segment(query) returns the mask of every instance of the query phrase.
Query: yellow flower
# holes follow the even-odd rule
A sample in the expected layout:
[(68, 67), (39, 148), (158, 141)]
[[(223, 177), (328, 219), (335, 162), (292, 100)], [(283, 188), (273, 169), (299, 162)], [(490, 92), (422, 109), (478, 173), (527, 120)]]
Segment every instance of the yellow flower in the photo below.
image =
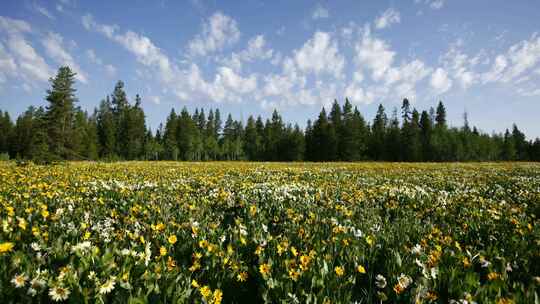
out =
[(362, 274), (365, 274), (366, 272), (365, 268), (361, 265), (358, 265), (357, 267), (357, 271)]
[(19, 226), (22, 230), (26, 230), (27, 225), (27, 221), (26, 223), (25, 219), (21, 218), (17, 218), (19, 222), (18, 223), (18, 228)]
[(365, 238), (367, 243), (369, 246), (373, 246), (374, 242), (374, 238), (370, 236), (366, 236), (366, 238)]
[(213, 304), (219, 304), (221, 303), (223, 294), (221, 290), (220, 289), (216, 289), (213, 294), (213, 300), (212, 298)]
[(300, 258), (300, 264), (301, 262), (300, 268), (304, 271), (306, 271), (308, 269), (311, 259), (311, 257), (306, 255), (302, 255)]
[(240, 272), (237, 276), (237, 281), (241, 282), (245, 282), (246, 281), (248, 277), (248, 273), (244, 271), (242, 272)]
[(335, 272), (338, 277), (339, 277), (343, 276), (345, 272), (343, 267), (341, 266), (336, 266), (334, 269)]
[(291, 246), (290, 250), (292, 254), (296, 257), (298, 254), (297, 249), (293, 246)]
[(297, 281), (299, 276), (300, 276), (301, 272), (297, 270), (292, 268), (288, 271), (289, 275), (289, 276), (292, 280)]
[(163, 246), (161, 246), (160, 249), (160, 254), (161, 256), (165, 256), (167, 253), (167, 249)]
[(191, 286), (195, 288), (199, 288), (200, 286), (198, 282), (194, 279), (193, 279), (191, 283)]
[(171, 256), (169, 256), (167, 262), (167, 267), (169, 271), (170, 271), (176, 267), (176, 263), (174, 259), (171, 258)]
[(168, 242), (171, 244), (175, 244), (177, 242), (177, 238), (176, 235), (170, 235), (168, 238)]
[(267, 276), (270, 272), (271, 268), (269, 267), (271, 266), (266, 263), (264, 263), (260, 265), (259, 268), (260, 273), (264, 276)]
[(14, 247), (14, 243), (10, 242), (5, 242), (0, 244), (0, 253), (4, 253), (12, 251), (13, 247)]
[(200, 292), (203, 297), (205, 300), (209, 298), (212, 294), (212, 292), (210, 288), (206, 285), (201, 288), (200, 287)]
[(498, 279), (500, 276), (500, 274), (496, 272), (490, 272), (487, 276), (488, 280), (492, 281)]

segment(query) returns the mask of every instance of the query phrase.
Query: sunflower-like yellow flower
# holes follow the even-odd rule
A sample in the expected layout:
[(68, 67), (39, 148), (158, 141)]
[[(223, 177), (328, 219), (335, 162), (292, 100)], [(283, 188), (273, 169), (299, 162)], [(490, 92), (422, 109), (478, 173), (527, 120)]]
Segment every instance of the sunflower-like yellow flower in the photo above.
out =
[(270, 273), (271, 269), (270, 265), (266, 263), (264, 263), (259, 266), (259, 271), (262, 275), (266, 277)]
[(237, 277), (237, 281), (241, 282), (245, 282), (246, 281), (248, 277), (248, 273), (244, 271), (239, 273), (238, 272), (236, 279)]
[(12, 251), (12, 250), (14, 247), (14, 243), (10, 242), (5, 242), (0, 244), (0, 254), (6, 253)]
[(174, 245), (177, 241), (177, 239), (176, 235), (171, 235), (168, 237), (168, 241), (169, 243)]
[(340, 277), (344, 275), (345, 273), (344, 267), (340, 266), (336, 266), (334, 269), (335, 272), (338, 277)]

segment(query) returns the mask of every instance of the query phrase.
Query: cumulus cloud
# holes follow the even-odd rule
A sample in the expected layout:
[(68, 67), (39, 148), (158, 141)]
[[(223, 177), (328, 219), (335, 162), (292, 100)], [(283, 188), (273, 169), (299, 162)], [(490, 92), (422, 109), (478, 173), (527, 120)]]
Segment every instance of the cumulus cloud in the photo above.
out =
[(389, 27), (393, 24), (398, 23), (400, 23), (401, 20), (400, 13), (396, 10), (392, 8), (389, 8), (380, 16), (376, 19), (374, 23), (376, 28), (379, 29), (383, 29)]
[(320, 4), (319, 3), (313, 11), (312, 15), (312, 19), (316, 20), (319, 19), (329, 18), (329, 13), (328, 9), (325, 8)]
[(233, 52), (230, 56), (225, 58), (226, 59), (221, 60), (224, 64), (232, 68), (236, 71), (240, 71), (242, 69), (243, 63), (248, 62), (252, 62), (256, 60), (266, 60), (271, 59), (274, 53), (274, 50), (268, 47), (265, 39), (263, 35), (257, 35), (249, 40), (245, 49), (239, 52)]
[(237, 26), (237, 22), (232, 18), (220, 12), (215, 12), (208, 20), (203, 23), (202, 30), (194, 39), (189, 42), (188, 49), (191, 55), (198, 56), (204, 56), (221, 50), (226, 47), (234, 44), (239, 41), (241, 34)]
[(540, 61), (540, 37), (535, 33), (529, 40), (525, 40), (510, 47), (508, 51), (504, 56), (509, 62), (508, 69), (506, 69), (502, 79), (505, 82), (509, 82), (519, 77), (537, 65)]
[(392, 66), (396, 53), (390, 49), (390, 47), (384, 40), (373, 37), (370, 30), (369, 26), (365, 26), (361, 39), (355, 44), (356, 57), (355, 55), (356, 62), (360, 66), (364, 66), (371, 70), (371, 78), (376, 81), (382, 79), (387, 70)]
[(432, 88), (434, 89), (436, 93), (441, 94), (446, 92), (451, 88), (452, 84), (452, 80), (448, 77), (448, 73), (443, 69), (441, 68), (437, 68), (433, 74), (432, 74), (430, 83)]
[(3, 68), (2, 72), (4, 79), (8, 76), (22, 79), (29, 82), (40, 82), (47, 81), (53, 72), (42, 56), (40, 56), (30, 43), (25, 36), (32, 32), (31, 26), (25, 21), (0, 16), (0, 33), (5, 33), (5, 47), (2, 45), (2, 56), (1, 63)]
[[(89, 14), (83, 20), (86, 28), (97, 32), (122, 46), (128, 51), (135, 56), (136, 60), (145, 67), (156, 72), (158, 76), (157, 80), (164, 84), (166, 88), (182, 100), (187, 100), (199, 98), (207, 98), (215, 102), (233, 102), (242, 100), (241, 96), (254, 92), (257, 87), (257, 76), (253, 74), (246, 76), (242, 76), (229, 67), (222, 66), (217, 69), (212, 80), (208, 81), (204, 78), (198, 65), (192, 61), (188, 68), (182, 68), (170, 60), (168, 56), (147, 37), (132, 31), (121, 32), (118, 27), (99, 24)], [(241, 53), (244, 57), (250, 60), (258, 56), (266, 56), (264, 45), (264, 38), (256, 38), (249, 43), (245, 53)], [(113, 29), (108, 31), (103, 29)], [(208, 32), (216, 32), (212, 30)]]
[(70, 67), (76, 74), (75, 78), (83, 83), (87, 83), (87, 78), (86, 74), (75, 61), (71, 54), (64, 48), (63, 43), (63, 37), (57, 33), (49, 32), (41, 41), (42, 45), (43, 45), (48, 56), (60, 65), (66, 65)]
[(313, 72), (316, 74), (323, 73), (328, 73), (338, 78), (341, 76), (345, 62), (344, 56), (339, 53), (339, 49), (336, 40), (333, 40), (330, 34), (326, 32), (316, 32), (313, 37), (309, 40), (298, 50), (294, 51), (294, 60), (300, 71)]

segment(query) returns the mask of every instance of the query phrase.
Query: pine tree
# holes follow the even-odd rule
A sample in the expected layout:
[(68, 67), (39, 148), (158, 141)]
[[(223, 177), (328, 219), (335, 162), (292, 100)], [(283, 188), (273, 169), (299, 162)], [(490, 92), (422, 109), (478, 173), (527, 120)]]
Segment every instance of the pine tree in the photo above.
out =
[(427, 161), (433, 161), (432, 155), (433, 151), (432, 150), (432, 140), (433, 130), (432, 121), (428, 112), (422, 111), (420, 122), (421, 135), (422, 155), (422, 160)]
[(386, 154), (385, 143), (386, 131), (387, 123), (388, 119), (384, 108), (381, 103), (378, 108), (377, 113), (375, 117), (372, 125), (371, 132), (370, 155), (373, 160), (383, 160)]
[(258, 135), (257, 130), (256, 122), (253, 116), (249, 116), (247, 122), (245, 129), (244, 136), (244, 141), (245, 153), (248, 160), (257, 160), (258, 158), (259, 146), (261, 145), (259, 133)]
[(442, 102), (443, 101), (439, 101), (436, 111), (435, 122), (436, 120), (436, 127), (441, 129), (445, 129), (447, 127), (446, 123), (446, 110)]
[(163, 138), (164, 150), (166, 159), (178, 160), (179, 154), (179, 150), (177, 142), (178, 119), (174, 109), (172, 109), (166, 121), (164, 133)]
[(44, 119), (46, 122), (47, 134), (49, 147), (48, 151), (56, 158), (69, 159), (73, 157), (73, 152), (71, 144), (73, 137), (74, 111), (74, 104), (77, 100), (75, 94), (76, 90), (74, 87), (76, 74), (67, 65), (59, 68), (57, 75), (50, 79), (51, 89), (47, 90), (47, 95), (46, 99), (48, 102)]
[(401, 137), (401, 133), (398, 116), (396, 107), (394, 109), (386, 131), (385, 142), (385, 155), (384, 160), (395, 161), (399, 161), (403, 160), (404, 154), (402, 150), (403, 149)]
[(341, 115), (342, 116), (340, 129), (338, 129), (339, 137), (338, 143), (339, 145), (339, 159), (346, 161), (353, 161), (359, 159), (359, 151), (355, 141), (355, 124), (353, 111), (352, 106), (348, 99), (346, 99)]
[(100, 104), (99, 109), (97, 113), (97, 131), (99, 142), (100, 152), (99, 154), (101, 158), (110, 159), (114, 159), (117, 157), (116, 150), (116, 140), (117, 136), (116, 125), (113, 111), (111, 103), (109, 98), (107, 95), (106, 99), (102, 100)]
[(2, 112), (0, 109), (0, 154), (5, 153), (9, 154), (10, 150), (11, 143), (10, 142), (13, 135), (12, 135), (14, 128), (13, 122), (12, 122), (8, 112)]

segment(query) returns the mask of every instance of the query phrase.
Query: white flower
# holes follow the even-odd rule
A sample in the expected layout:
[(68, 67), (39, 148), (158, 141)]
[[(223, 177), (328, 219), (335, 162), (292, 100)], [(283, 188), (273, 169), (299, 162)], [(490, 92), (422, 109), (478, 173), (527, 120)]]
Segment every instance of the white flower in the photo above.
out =
[(95, 271), (90, 271), (88, 275), (88, 278), (89, 280), (93, 280), (96, 276), (96, 275)]
[(35, 251), (40, 251), (41, 249), (40, 245), (38, 244), (40, 243), (34, 242), (31, 243), (31, 248)]
[(24, 287), (28, 278), (24, 273), (22, 274), (17, 275), (12, 278), (11, 283), (13, 283), (17, 289), (18, 288)]
[(402, 273), (398, 278), (398, 283), (403, 289), (407, 289), (409, 286), (413, 281), (411, 277), (406, 275)]
[(150, 249), (150, 244), (151, 243), (147, 242), (145, 247), (144, 260), (145, 266), (148, 266), (149, 262), (151, 258), (151, 254), (152, 254)]
[(70, 290), (64, 287), (60, 286), (56, 286), (56, 287), (51, 288), (49, 292), (49, 295), (52, 299), (53, 300), (57, 302), (62, 301), (68, 299), (70, 292)]
[(109, 280), (108, 280), (103, 284), (99, 287), (99, 293), (102, 294), (107, 294), (111, 292), (114, 288), (116, 283), (116, 278), (115, 276), (111, 276)]
[(71, 250), (72, 254), (74, 252), (84, 252), (88, 251), (91, 247), (91, 242), (89, 241), (84, 241), (84, 242), (76, 244), (75, 246), (72, 246)]
[(376, 283), (375, 283), (378, 288), (382, 289), (386, 287), (387, 283), (385, 277), (379, 274), (376, 277)]
[(46, 281), (45, 280), (38, 277), (31, 279), (30, 284), (32, 289), (36, 289), (44, 287), (46, 285)]
[(416, 255), (420, 255), (420, 254), (422, 251), (422, 247), (418, 244), (417, 244), (411, 249), (411, 253)]

